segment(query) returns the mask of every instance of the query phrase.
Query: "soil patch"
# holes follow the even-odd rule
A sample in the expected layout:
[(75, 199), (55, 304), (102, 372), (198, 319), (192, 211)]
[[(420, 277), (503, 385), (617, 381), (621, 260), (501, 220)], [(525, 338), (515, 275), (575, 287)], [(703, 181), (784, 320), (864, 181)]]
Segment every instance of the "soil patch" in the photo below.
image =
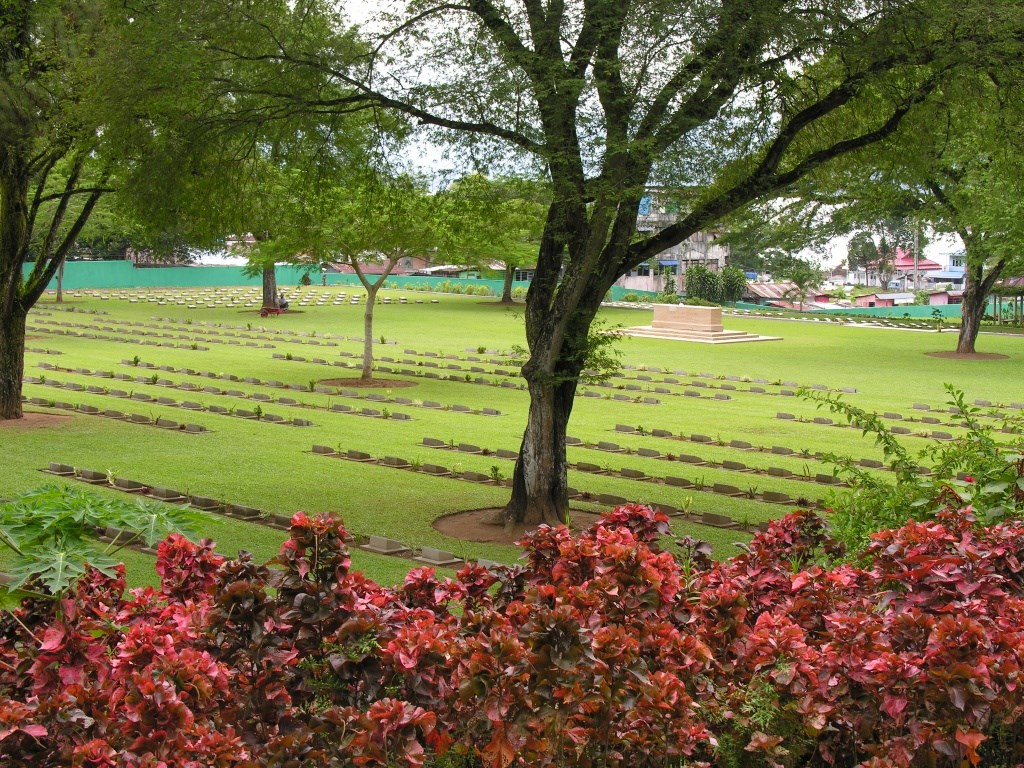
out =
[(972, 353), (961, 353), (954, 351), (941, 351), (939, 352), (931, 352), (925, 353), (927, 356), (944, 359), (969, 360), (980, 361), (1009, 359), (1008, 355), (996, 353), (982, 353), (978, 352)]
[[(269, 315), (264, 319), (276, 318), (289, 315), (300, 314), (304, 314), (304, 310), (294, 310), (290, 308), (281, 315)], [(255, 310), (243, 310), (238, 313), (242, 314), (255, 314), (259, 315), (261, 311), (259, 308)]]
[(398, 379), (387, 379), (379, 378), (367, 380), (360, 378), (334, 378), (330, 379), (319, 380), (317, 383), (324, 386), (333, 386), (351, 388), (389, 388), (391, 389), (417, 386), (417, 382)]
[(0, 420), (0, 429), (9, 429), (13, 430), (22, 429), (28, 430), (38, 428), (56, 426), (71, 418), (69, 415), (24, 411), (22, 419), (4, 420)]
[[(446, 515), (435, 520), (433, 526), (437, 531), (451, 538), (482, 543), (513, 544), (523, 538), (525, 534), (536, 529), (537, 525), (518, 524), (508, 527), (490, 522), (501, 508), (486, 508)], [(574, 510), (570, 512), (570, 527), (575, 530), (586, 529), (599, 519), (600, 515), (594, 513)]]

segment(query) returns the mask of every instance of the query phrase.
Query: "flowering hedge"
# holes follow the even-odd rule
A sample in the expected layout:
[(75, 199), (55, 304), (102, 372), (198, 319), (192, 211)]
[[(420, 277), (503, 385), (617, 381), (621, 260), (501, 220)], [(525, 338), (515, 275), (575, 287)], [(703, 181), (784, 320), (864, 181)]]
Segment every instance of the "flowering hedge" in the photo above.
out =
[(342, 525), (331, 517), (297, 514), (277, 559), (263, 566), (244, 553), (232, 561), (176, 535), (161, 543), (157, 567), (163, 586), (125, 592), (124, 581), (92, 571), (61, 601), (34, 598), (0, 620), (0, 763), (45, 766), (548, 766), (916, 766), (1015, 765), (1024, 762), (1024, 697), (1018, 685), (1024, 650), (1024, 526), (1016, 522), (980, 528), (967, 508), (877, 535), (857, 566), (829, 564), (839, 552), (817, 516), (797, 511), (755, 538), (746, 553), (716, 564), (693, 545), (674, 555), (658, 547), (669, 530), (667, 518), (643, 506), (618, 507), (581, 535), (544, 527), (524, 540), (525, 565), (492, 572), (468, 565), (452, 580), (418, 568), (397, 588), (384, 588), (351, 571)]

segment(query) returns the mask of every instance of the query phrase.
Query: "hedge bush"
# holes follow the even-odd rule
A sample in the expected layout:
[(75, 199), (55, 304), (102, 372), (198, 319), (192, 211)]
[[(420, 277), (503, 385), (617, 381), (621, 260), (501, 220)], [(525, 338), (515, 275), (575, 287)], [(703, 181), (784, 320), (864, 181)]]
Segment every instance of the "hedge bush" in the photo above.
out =
[(523, 541), (525, 565), (489, 571), (471, 564), (450, 580), (418, 568), (397, 588), (382, 587), (351, 571), (343, 527), (335, 518), (297, 513), (279, 555), (268, 564), (220, 557), (208, 540), (197, 545), (174, 535), (159, 546), (160, 587), (125, 592), (124, 578), (90, 570), (70, 596), (58, 601), (35, 595), (0, 620), (0, 757), (36, 766), (587, 766), (912, 766), (1015, 765), (1023, 760), (1024, 526), (1017, 522), (981, 527), (968, 509), (946, 509), (936, 520), (878, 534), (856, 566), (835, 560), (843, 553), (815, 514), (796, 511), (753, 539), (746, 554), (715, 564), (694, 541), (679, 542), (677, 554), (663, 548), (669, 521), (644, 506), (617, 508), (578, 536), (563, 528), (542, 527)]

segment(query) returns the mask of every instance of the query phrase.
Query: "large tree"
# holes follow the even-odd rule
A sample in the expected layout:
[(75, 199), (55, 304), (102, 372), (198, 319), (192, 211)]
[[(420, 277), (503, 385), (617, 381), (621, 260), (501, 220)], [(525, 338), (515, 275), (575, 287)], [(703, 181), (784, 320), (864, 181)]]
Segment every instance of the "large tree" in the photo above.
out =
[[(94, 155), (96, 130), (82, 96), (86, 92), (87, 72), (103, 18), (95, 2), (12, 0), (0, 4), (0, 420), (21, 418), (26, 315), (58, 272), (105, 187), (106, 173)], [(30, 259), (34, 263), (26, 278), (23, 274), (23, 264)]]
[[(619, 276), (753, 200), (779, 194), (804, 176), (835, 159), (885, 139), (961, 64), (993, 50), (1013, 56), (1020, 24), (1019, 0), (965, 6), (942, 0), (763, 2), (720, 0), (705, 3), (658, 0), (472, 0), (459, 4), (414, 0), (398, 17), (376, 14), (365, 28), (376, 36), (364, 61), (340, 61), (331, 45), (268, 44), (255, 57), (244, 35), (219, 46), (220, 56), (323, 78), (320, 92), (273, 90), (281, 109), (320, 115), (350, 110), (352, 92), (446, 134), (470, 158), (489, 161), (510, 149), (537, 159), (545, 168), (553, 188), (525, 313), (529, 359), (521, 369), (530, 393), (530, 406), (506, 520), (561, 521), (567, 509), (565, 434), (579, 378), (587, 357), (590, 328), (604, 295)], [(689, 209), (675, 224), (648, 237), (636, 238), (636, 215), (648, 184), (693, 188)], [(335, 20), (314, 2), (302, 2), (303, 23), (323, 31)], [(217, 7), (245, 12), (259, 3), (223, 0)]]
[[(382, 103), (459, 136), (494, 140), (543, 159), (554, 191), (525, 312), (529, 359), (522, 369), (532, 400), (505, 518), (532, 522), (562, 520), (567, 507), (565, 434), (587, 348), (587, 333), (607, 289), (625, 272), (753, 200), (778, 193), (830, 160), (885, 139), (958, 63), (971, 58), (996, 35), (1013, 34), (1019, 19), (1009, 14), (994, 26), (992, 9), (920, 0), (886, 3), (708, 3), (535, 0), (473, 0), (461, 5), (421, 2), (381, 39), (376, 76), (348, 80)], [(673, 225), (645, 239), (635, 239), (637, 208), (648, 184), (658, 176), (698, 186), (691, 209)], [(447, 62), (444, 68), (420, 66), (427, 60)]]

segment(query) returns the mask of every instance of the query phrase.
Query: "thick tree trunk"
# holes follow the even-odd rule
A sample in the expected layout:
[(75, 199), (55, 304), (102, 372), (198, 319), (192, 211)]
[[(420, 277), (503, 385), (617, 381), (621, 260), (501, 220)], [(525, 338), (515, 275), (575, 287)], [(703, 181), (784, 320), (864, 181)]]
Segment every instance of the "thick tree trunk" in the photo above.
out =
[(552, 525), (566, 522), (568, 509), (567, 463), (565, 437), (577, 385), (575, 380), (554, 385), (539, 381), (529, 382), (530, 404), (528, 421), (514, 473), (512, 497), (504, 511), (505, 520), (534, 524), (547, 523)]
[(62, 283), (64, 271), (64, 260), (62, 259), (57, 271), (56, 294), (56, 303), (62, 303), (63, 299)]
[(361, 379), (365, 381), (372, 381), (373, 363), (373, 316), (378, 287), (367, 285), (367, 300), (364, 312), (364, 348), (361, 375)]
[(22, 391), (26, 322), (25, 314), (17, 311), (0, 318), (0, 420), (20, 419), (23, 415), (21, 399)]
[(501, 303), (505, 304), (509, 304), (513, 303), (512, 292), (512, 286), (515, 268), (508, 264), (505, 268), (504, 280), (501, 299)]
[(961, 353), (974, 353), (976, 341), (986, 306), (986, 293), (975, 283), (971, 282), (965, 289), (961, 311), (962, 316), (956, 352)]
[(273, 263), (263, 265), (262, 271), (263, 307), (274, 308), (278, 306), (277, 294), (276, 269)]
[(975, 344), (985, 312), (988, 296), (1005, 268), (1006, 258), (1001, 258), (988, 263), (986, 272), (986, 253), (983, 242), (967, 233), (959, 233), (965, 245), (967, 266), (965, 274), (965, 285), (961, 309), (962, 319), (956, 352), (969, 354), (975, 352)]

